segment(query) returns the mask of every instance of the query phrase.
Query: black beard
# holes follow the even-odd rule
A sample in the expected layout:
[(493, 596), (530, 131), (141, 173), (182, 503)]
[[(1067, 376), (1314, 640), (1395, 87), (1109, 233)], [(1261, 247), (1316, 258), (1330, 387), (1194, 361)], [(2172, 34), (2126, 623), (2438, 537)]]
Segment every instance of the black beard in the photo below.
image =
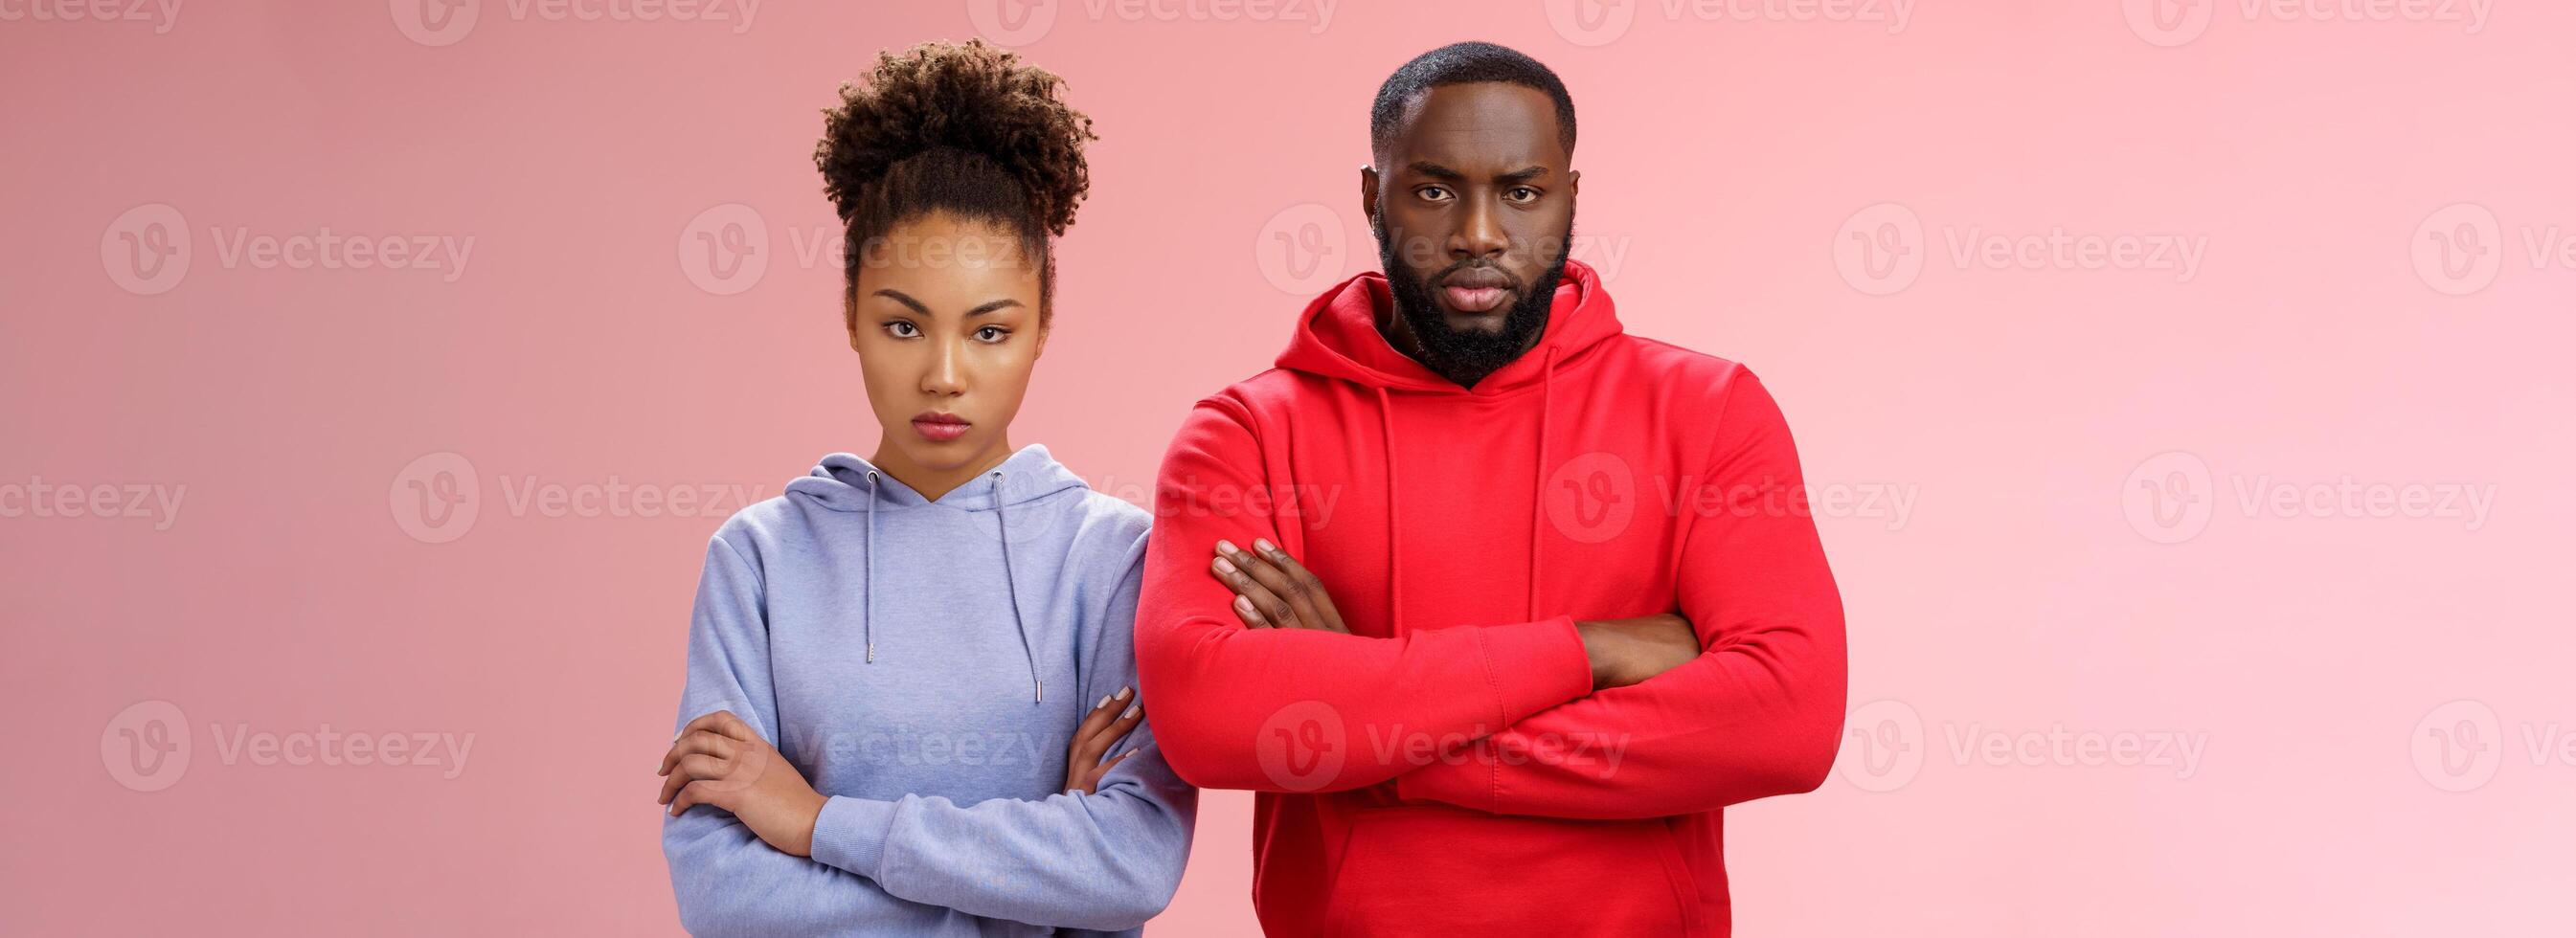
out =
[(1416, 278), (1401, 264), (1382, 224), (1372, 224), (1396, 314), (1402, 317), (1416, 339), (1417, 347), (1403, 351), (1446, 379), (1467, 389), (1518, 358), (1547, 324), (1557, 286), (1570, 251), (1571, 218), (1565, 231), (1556, 239), (1557, 249), (1539, 278), (1518, 296), (1506, 315), (1500, 332), (1453, 330), (1440, 313), (1431, 284), (1470, 264), (1464, 263), (1445, 268), (1430, 278)]

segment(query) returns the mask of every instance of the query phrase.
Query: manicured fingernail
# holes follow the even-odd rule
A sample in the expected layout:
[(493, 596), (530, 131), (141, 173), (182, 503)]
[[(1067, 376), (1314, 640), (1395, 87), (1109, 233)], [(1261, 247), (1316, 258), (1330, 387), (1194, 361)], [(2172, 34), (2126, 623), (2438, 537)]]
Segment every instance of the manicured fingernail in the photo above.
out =
[(1112, 699), (1110, 695), (1106, 695), (1095, 705), (1094, 710), (1100, 709), (1108, 705)]
[(1214, 562), (1214, 567), (1220, 574), (1231, 577), (1238, 573), (1238, 568), (1224, 557), (1219, 557)]
[(1256, 539), (1254, 547), (1259, 551), (1265, 554), (1273, 554), (1278, 552), (1277, 546), (1273, 544), (1265, 539)]
[(1123, 701), (1129, 698), (1133, 693), (1132, 688), (1123, 687), (1114, 695), (1117, 700)]
[(1257, 621), (1261, 618), (1248, 599), (1238, 596), (1234, 601), (1235, 608), (1244, 615)]
[(1121, 715), (1120, 719), (1131, 719), (1138, 715), (1142, 703), (1130, 705)]

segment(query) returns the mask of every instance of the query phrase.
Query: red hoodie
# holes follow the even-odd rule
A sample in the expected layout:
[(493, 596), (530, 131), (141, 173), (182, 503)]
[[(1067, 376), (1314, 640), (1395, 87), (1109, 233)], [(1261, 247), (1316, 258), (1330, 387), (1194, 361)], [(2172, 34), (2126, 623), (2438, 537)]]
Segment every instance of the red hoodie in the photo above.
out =
[[(1471, 389), (1459, 388), (1388, 345), (1373, 323), (1390, 299), (1383, 274), (1363, 273), (1313, 301), (1277, 366), (1197, 403), (1163, 462), (1136, 632), (1140, 689), (1168, 763), (1198, 787), (1255, 790), (1255, 909), (1270, 935), (1722, 935), (1730, 928), (1720, 809), (1754, 798), (1813, 790), (1832, 764), (1846, 698), (1841, 604), (1810, 518), (1791, 436), (1769, 393), (1742, 365), (1624, 333), (1592, 269), (1570, 261), (1539, 344)], [(1268, 537), (1316, 572), (1352, 633), (1245, 628), (1229, 609), (1232, 594), (1207, 570), (1220, 537), (1247, 547)], [(1705, 650), (1696, 660), (1636, 685), (1595, 692), (1574, 621), (1667, 613), (1691, 620)]]

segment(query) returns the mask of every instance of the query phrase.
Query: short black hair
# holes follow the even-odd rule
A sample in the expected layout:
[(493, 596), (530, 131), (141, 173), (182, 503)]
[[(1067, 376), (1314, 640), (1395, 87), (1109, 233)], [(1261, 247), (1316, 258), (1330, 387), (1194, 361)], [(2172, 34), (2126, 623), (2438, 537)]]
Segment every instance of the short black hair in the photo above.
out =
[(1557, 75), (1546, 66), (1521, 52), (1493, 43), (1474, 41), (1450, 44), (1425, 52), (1396, 69), (1382, 84), (1372, 106), (1370, 124), (1373, 153), (1391, 142), (1411, 100), (1435, 87), (1467, 83), (1498, 82), (1530, 88), (1548, 94), (1555, 106), (1560, 145), (1571, 155), (1576, 143), (1576, 117), (1570, 95)]

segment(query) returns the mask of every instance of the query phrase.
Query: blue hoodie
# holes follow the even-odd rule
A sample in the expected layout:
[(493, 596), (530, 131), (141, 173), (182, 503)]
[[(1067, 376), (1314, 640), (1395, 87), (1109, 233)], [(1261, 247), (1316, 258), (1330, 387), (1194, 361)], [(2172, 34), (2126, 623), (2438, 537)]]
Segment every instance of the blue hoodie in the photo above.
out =
[(695, 606), (680, 723), (726, 709), (758, 728), (828, 800), (817, 820), (810, 860), (775, 851), (725, 810), (700, 805), (664, 822), (663, 842), (684, 927), (696, 934), (1047, 935), (1056, 929), (1135, 932), (1174, 895), (1188, 853), (1197, 793), (1175, 776), (1141, 724), (1111, 754), (1133, 750), (1087, 795), (1062, 794), (1070, 735), (1099, 701), (1135, 683), (1132, 638), (1149, 517), (1142, 509), (1097, 493), (1035, 445), (933, 502), (852, 454), (832, 454), (782, 494), (738, 512), (711, 538)]

